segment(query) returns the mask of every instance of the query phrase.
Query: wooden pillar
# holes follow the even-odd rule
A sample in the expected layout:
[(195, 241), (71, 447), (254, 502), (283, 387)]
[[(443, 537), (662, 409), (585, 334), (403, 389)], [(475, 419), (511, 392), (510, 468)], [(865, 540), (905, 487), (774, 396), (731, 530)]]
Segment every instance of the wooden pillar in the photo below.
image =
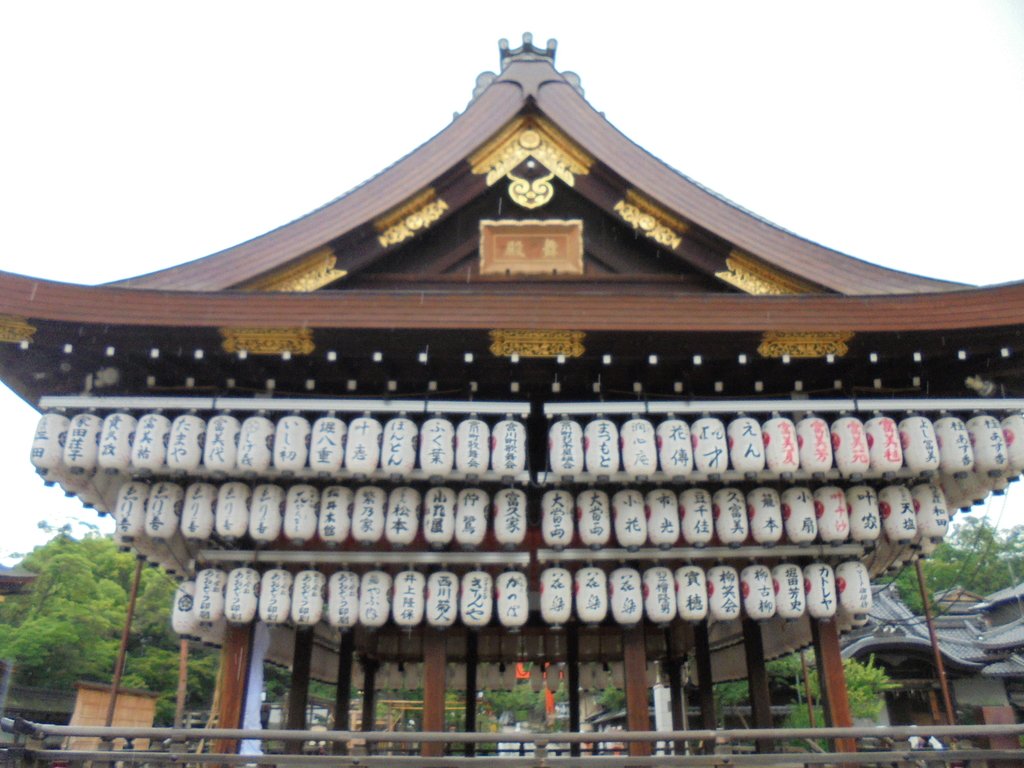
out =
[[(334, 730), (346, 731), (350, 729), (351, 684), (354, 655), (354, 631), (342, 632), (339, 647), (335, 704)], [(348, 744), (343, 742), (333, 742), (332, 747), (332, 753), (337, 755), (348, 754)]]
[[(827, 725), (834, 727), (849, 727), (853, 725), (840, 649), (838, 628), (835, 620), (822, 622), (810, 618), (810, 625), (821, 689), (821, 701)], [(856, 743), (855, 739), (841, 738), (833, 740), (833, 750), (840, 752), (856, 752)]]
[[(579, 656), (579, 641), (577, 624), (570, 624), (566, 630), (567, 650), (566, 654), (569, 719), (569, 733), (580, 733), (580, 699), (579, 695), (580, 683)], [(581, 743), (571, 743), (570, 748), (570, 757), (579, 757), (581, 753)]]
[[(466, 634), (466, 677), (464, 731), (471, 732), (476, 732), (477, 698), (478, 646), (478, 635), (471, 631)], [(475, 756), (475, 744), (467, 743), (464, 747), (464, 754), (468, 757)]]
[[(306, 730), (306, 714), (314, 633), (311, 627), (295, 628), (291, 682), (289, 691), (286, 730)], [(302, 741), (288, 741), (284, 747), (287, 754), (301, 754)]]
[[(752, 708), (753, 728), (773, 728), (771, 712), (770, 690), (765, 661), (762, 632), (760, 624), (745, 616), (742, 621), (749, 696)], [(773, 741), (769, 739), (757, 740), (756, 748), (759, 753), (773, 752)]]
[[(713, 673), (710, 646), (708, 621), (704, 620), (694, 626), (694, 645), (699, 685), (698, 692), (698, 697), (701, 714), (701, 727), (705, 730), (715, 730), (717, 726), (715, 707), (713, 683)], [(704, 743), (704, 752), (709, 755), (714, 749), (714, 742), (709, 740)]]
[[(445, 700), (446, 651), (444, 634), (427, 629), (423, 635), (423, 710), (422, 727), (425, 732), (444, 732)], [(438, 757), (443, 755), (444, 745), (440, 743), (423, 743), (420, 754), (424, 757)]]
[[(380, 663), (375, 659), (364, 657), (361, 660), (364, 681), (362, 707), (362, 714), (361, 731), (366, 732), (372, 732), (375, 728), (375, 693), (375, 677)], [(366, 754), (372, 754), (375, 750), (375, 745), (371, 743), (366, 743)]]
[[(244, 625), (240, 626), (228, 625), (225, 632), (225, 638), (221, 654), (219, 678), (220, 698), (217, 714), (217, 728), (239, 728), (245, 699), (252, 631), (252, 625)], [(237, 747), (237, 740), (221, 739), (213, 741), (211, 752), (223, 754), (235, 753)]]
[[(646, 665), (646, 651), (643, 625), (626, 628), (623, 632), (623, 660), (626, 691), (627, 731), (650, 731), (650, 722)], [(630, 755), (643, 757), (651, 755), (651, 743), (632, 742), (629, 747)]]
[(184, 714), (187, 695), (187, 675), (189, 652), (189, 641), (181, 637), (179, 645), (179, 657), (178, 680), (176, 695), (176, 703), (174, 723), (174, 728), (179, 728), (183, 727)]

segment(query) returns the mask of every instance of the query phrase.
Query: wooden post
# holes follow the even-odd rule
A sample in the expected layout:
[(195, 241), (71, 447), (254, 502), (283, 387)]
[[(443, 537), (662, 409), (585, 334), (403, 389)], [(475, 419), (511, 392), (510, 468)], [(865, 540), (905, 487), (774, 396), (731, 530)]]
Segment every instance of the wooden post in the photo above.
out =
[[(748, 687), (752, 710), (754, 728), (773, 728), (772, 720), (769, 682), (765, 662), (762, 631), (761, 626), (753, 620), (745, 616), (742, 621), (746, 662)], [(757, 740), (756, 748), (759, 753), (773, 752), (773, 740)]]
[[(628, 628), (623, 631), (623, 660), (626, 691), (627, 731), (650, 731), (650, 717), (649, 713), (645, 639), (643, 625)], [(632, 742), (629, 748), (629, 755), (643, 757), (651, 755), (651, 744), (646, 742)]]
[(179, 656), (178, 681), (176, 695), (176, 706), (174, 722), (174, 728), (181, 728), (183, 724), (185, 706), (187, 695), (187, 667), (189, 652), (188, 640), (184, 638), (180, 639)]
[[(341, 634), (339, 648), (335, 702), (334, 730), (347, 731), (350, 727), (351, 685), (354, 654), (354, 632), (348, 631)], [(332, 744), (332, 753), (338, 755), (348, 754), (348, 744), (339, 741)]]
[[(220, 703), (217, 715), (217, 728), (239, 728), (245, 699), (252, 631), (252, 625), (235, 626), (230, 624), (226, 627), (224, 644), (222, 648), (219, 677), (220, 695)], [(225, 754), (235, 753), (238, 741), (229, 739), (218, 739), (213, 742), (211, 752)]]
[[(306, 714), (313, 645), (313, 631), (311, 627), (297, 628), (295, 630), (291, 682), (289, 691), (286, 724), (287, 730), (306, 730)], [(301, 754), (302, 741), (288, 741), (285, 748), (286, 754)]]
[[(570, 623), (566, 630), (567, 650), (566, 654), (569, 719), (569, 733), (580, 733), (580, 702), (579, 647), (578, 626)], [(581, 753), (581, 743), (571, 743), (570, 748), (570, 757), (579, 757)]]
[[(476, 632), (468, 631), (466, 637), (466, 684), (464, 708), (464, 731), (469, 732), (476, 732), (478, 651), (478, 638)], [(475, 744), (467, 743), (464, 746), (464, 754), (468, 757), (475, 757)]]
[[(444, 731), (445, 701), (446, 654), (445, 639), (442, 633), (427, 629), (423, 635), (423, 723), (422, 727), (424, 732), (439, 732)], [(444, 752), (444, 745), (440, 743), (424, 743), (421, 747), (421, 756), (426, 757), (441, 757)]]
[[(822, 622), (810, 618), (811, 633), (815, 652), (821, 691), (821, 702), (828, 727), (851, 727), (853, 723), (849, 704), (839, 640), (838, 628), (835, 620)], [(856, 739), (838, 738), (833, 740), (833, 750), (841, 752), (856, 752)]]
[[(376, 702), (375, 677), (380, 663), (375, 659), (363, 656), (361, 660), (364, 684), (363, 689), (361, 730), (365, 732), (371, 732), (375, 730), (376, 712)], [(375, 743), (366, 742), (366, 754), (373, 754), (375, 750)]]
[[(682, 661), (676, 658), (668, 658), (668, 669), (671, 713), (673, 730), (686, 730), (685, 713), (685, 702), (682, 683)], [(680, 755), (685, 754), (685, 741), (675, 741), (674, 746), (674, 754)]]
[[(708, 621), (704, 620), (694, 626), (694, 645), (699, 684), (698, 695), (701, 714), (701, 725), (703, 730), (715, 730), (717, 726), (715, 707), (713, 681), (713, 673), (710, 646)], [(704, 743), (704, 754), (711, 754), (714, 750), (713, 740), (709, 740)]]
[(110, 696), (104, 725), (109, 729), (113, 723), (117, 698), (124, 667), (128, 643), (144, 561), (141, 557), (136, 557), (136, 564), (126, 614), (110, 691)]
[(937, 637), (932, 616), (931, 605), (924, 577), (921, 558), (915, 559), (915, 567), (932, 649), (934, 662), (942, 696), (946, 719), (945, 725), (955, 725), (955, 711), (953, 706), (944, 664)]

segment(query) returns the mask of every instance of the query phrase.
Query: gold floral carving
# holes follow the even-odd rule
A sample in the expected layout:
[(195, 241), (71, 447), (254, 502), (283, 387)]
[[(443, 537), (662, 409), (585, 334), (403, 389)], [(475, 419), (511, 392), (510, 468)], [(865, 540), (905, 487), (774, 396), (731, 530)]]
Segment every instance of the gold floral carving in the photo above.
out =
[(373, 223), (379, 234), (378, 239), (381, 245), (386, 248), (399, 243), (425, 230), (442, 217), (449, 207), (443, 199), (437, 197), (435, 191), (431, 188), (386, 214)]
[(312, 328), (222, 328), (218, 330), (223, 338), (222, 347), (225, 352), (236, 353), (244, 351), (249, 354), (262, 355), (274, 355), (286, 352), (297, 355), (309, 355), (315, 350)]
[(756, 295), (777, 295), (811, 293), (817, 290), (813, 285), (798, 278), (787, 275), (740, 251), (734, 250), (726, 260), (727, 271), (716, 272), (716, 277), (738, 288), (746, 293)]
[(490, 335), (491, 341), (490, 352), (496, 357), (510, 357), (515, 354), (525, 358), (581, 357), (585, 351), (583, 341), (586, 333), (578, 331), (544, 330), (539, 331), (529, 330), (491, 330)]
[(7, 315), (0, 315), (0, 342), (5, 343), (19, 343), (25, 341), (30, 341), (37, 329), (22, 317)]
[[(557, 177), (568, 186), (574, 186), (575, 175), (587, 175), (594, 160), (548, 121), (536, 116), (523, 116), (513, 121), (494, 138), (469, 158), (473, 174), (486, 174), (486, 182), (489, 187), (506, 177), (509, 181), (509, 193), (514, 202), (527, 209), (534, 209), (548, 203), (554, 194), (553, 178)], [(528, 159), (538, 163), (549, 172), (531, 180), (516, 174), (516, 169)]]
[(851, 332), (764, 332), (757, 352), (764, 358), (780, 358), (787, 355), (793, 358), (822, 358), (830, 354), (840, 358), (848, 353), (848, 342), (852, 340), (855, 334)]
[(680, 245), (682, 236), (688, 228), (686, 224), (672, 216), (662, 209), (633, 190), (628, 190), (625, 198), (614, 205), (614, 211), (627, 223), (647, 237), (662, 245), (675, 249)]
[(304, 259), (297, 264), (261, 278), (245, 286), (245, 290), (275, 292), (312, 292), (346, 275), (348, 271), (336, 269), (336, 257), (330, 248), (325, 248)]

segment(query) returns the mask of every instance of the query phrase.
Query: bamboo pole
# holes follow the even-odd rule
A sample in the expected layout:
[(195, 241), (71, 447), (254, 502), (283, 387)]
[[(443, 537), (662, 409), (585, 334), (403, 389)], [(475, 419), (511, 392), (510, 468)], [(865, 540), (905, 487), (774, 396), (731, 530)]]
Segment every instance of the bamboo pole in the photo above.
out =
[(137, 556), (135, 569), (118, 654), (111, 685), (110, 696), (104, 725), (109, 728), (113, 723), (118, 693), (123, 673), (127, 649), (136, 603), (144, 560)]

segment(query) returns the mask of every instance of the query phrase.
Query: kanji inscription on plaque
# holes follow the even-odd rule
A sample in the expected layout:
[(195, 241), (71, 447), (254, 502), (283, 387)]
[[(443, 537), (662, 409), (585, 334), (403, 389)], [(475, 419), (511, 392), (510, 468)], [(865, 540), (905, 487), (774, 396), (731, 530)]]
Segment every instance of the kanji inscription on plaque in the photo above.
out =
[(480, 225), (481, 232), (480, 249), (480, 273), (484, 275), (507, 274), (583, 274), (583, 220), (481, 220)]

